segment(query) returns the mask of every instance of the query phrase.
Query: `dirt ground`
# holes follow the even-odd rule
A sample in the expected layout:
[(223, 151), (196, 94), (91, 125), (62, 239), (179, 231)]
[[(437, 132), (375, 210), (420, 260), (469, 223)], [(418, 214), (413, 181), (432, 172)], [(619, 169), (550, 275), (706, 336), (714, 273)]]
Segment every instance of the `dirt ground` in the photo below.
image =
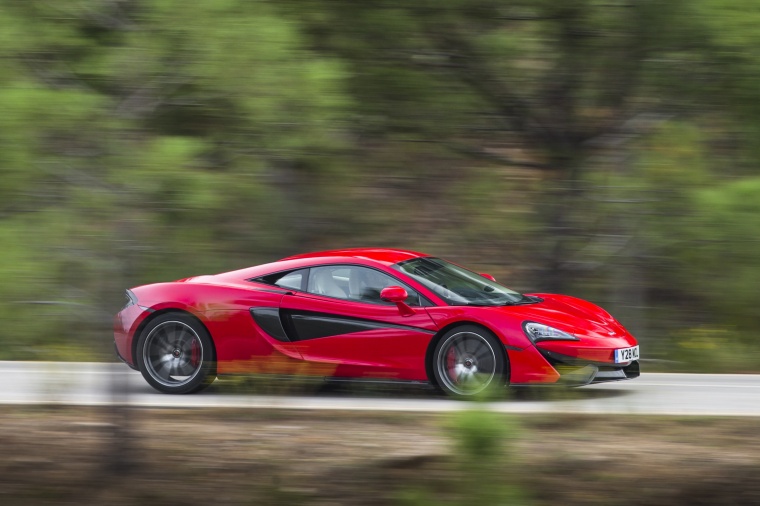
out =
[(302, 411), (66, 408), (0, 406), (0, 505), (202, 505), (295, 504), (318, 505), (469, 504), (493, 503), (481, 491), (504, 485), (518, 491), (522, 504), (561, 505), (743, 505), (760, 504), (760, 420), (749, 418), (678, 418), (533, 415), (502, 417), (509, 434), (497, 458), (465, 459), (451, 415), (328, 413)]

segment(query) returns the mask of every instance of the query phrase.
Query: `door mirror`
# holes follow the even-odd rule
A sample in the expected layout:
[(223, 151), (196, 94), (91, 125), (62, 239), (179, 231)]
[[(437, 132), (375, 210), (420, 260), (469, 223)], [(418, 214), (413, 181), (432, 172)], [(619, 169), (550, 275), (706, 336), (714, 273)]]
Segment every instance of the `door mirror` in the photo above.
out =
[(380, 293), (381, 299), (385, 301), (395, 303), (397, 306), (401, 315), (405, 317), (414, 315), (415, 313), (413, 309), (404, 302), (409, 297), (407, 292), (402, 286), (389, 286), (382, 289)]
[(496, 282), (496, 281), (495, 277), (487, 273), (480, 273), (480, 277), (481, 276), (492, 281)]
[(406, 290), (402, 287), (398, 286), (389, 286), (381, 290), (380, 297), (381, 299), (388, 302), (397, 303), (404, 302), (408, 298), (408, 294)]

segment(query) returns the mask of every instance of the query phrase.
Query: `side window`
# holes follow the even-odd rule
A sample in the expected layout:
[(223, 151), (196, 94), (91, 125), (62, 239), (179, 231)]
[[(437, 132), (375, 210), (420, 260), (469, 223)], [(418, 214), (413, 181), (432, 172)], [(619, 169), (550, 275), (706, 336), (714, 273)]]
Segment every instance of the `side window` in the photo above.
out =
[(420, 298), (418, 293), (394, 278), (374, 269), (358, 266), (337, 265), (317, 267), (311, 269), (307, 291), (311, 293), (348, 300), (387, 305), (394, 304), (382, 300), (379, 295), (383, 288), (390, 286), (403, 286), (407, 291), (409, 295), (406, 303), (413, 306), (420, 306)]
[(348, 289), (351, 267), (339, 265), (330, 266), (316, 267), (311, 269), (307, 290), (310, 293), (344, 299), (348, 299)]
[(305, 283), (309, 269), (300, 269), (298, 270), (274, 274), (260, 278), (261, 281), (270, 284), (283, 288), (288, 289), (303, 290), (303, 286)]

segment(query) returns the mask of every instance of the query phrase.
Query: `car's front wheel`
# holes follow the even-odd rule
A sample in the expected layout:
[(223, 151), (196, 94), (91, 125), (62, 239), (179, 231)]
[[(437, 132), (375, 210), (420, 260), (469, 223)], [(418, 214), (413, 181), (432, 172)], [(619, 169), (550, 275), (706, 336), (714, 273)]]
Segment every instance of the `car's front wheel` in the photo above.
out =
[(140, 371), (148, 383), (156, 389), (164, 393), (185, 394), (199, 391), (213, 382), (215, 378), (214, 355), (213, 343), (206, 329), (191, 316), (179, 313), (167, 313), (150, 322), (142, 332), (137, 345), (137, 360)]
[(459, 397), (471, 397), (486, 391), (504, 386), (508, 364), (502, 347), (497, 338), (490, 331), (475, 325), (464, 325), (449, 329), (437, 343), (433, 356), (433, 371), (437, 385), (447, 394)]

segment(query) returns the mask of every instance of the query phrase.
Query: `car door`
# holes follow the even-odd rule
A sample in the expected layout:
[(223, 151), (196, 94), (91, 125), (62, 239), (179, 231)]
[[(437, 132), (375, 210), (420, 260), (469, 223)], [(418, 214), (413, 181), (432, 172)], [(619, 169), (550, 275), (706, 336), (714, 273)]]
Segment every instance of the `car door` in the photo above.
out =
[[(282, 326), (305, 360), (323, 365), (326, 375), (345, 377), (373, 377), (406, 380), (426, 381), (425, 356), (429, 342), (438, 328), (422, 306), (424, 300), (418, 293), (395, 278), (374, 268), (356, 265), (328, 265), (310, 268), (308, 283), (304, 291), (294, 291), (284, 296), (281, 302), (280, 314)], [(382, 288), (395, 285), (404, 287), (410, 295), (406, 302), (414, 309), (411, 313), (400, 311), (396, 304), (381, 301), (379, 295)]]

